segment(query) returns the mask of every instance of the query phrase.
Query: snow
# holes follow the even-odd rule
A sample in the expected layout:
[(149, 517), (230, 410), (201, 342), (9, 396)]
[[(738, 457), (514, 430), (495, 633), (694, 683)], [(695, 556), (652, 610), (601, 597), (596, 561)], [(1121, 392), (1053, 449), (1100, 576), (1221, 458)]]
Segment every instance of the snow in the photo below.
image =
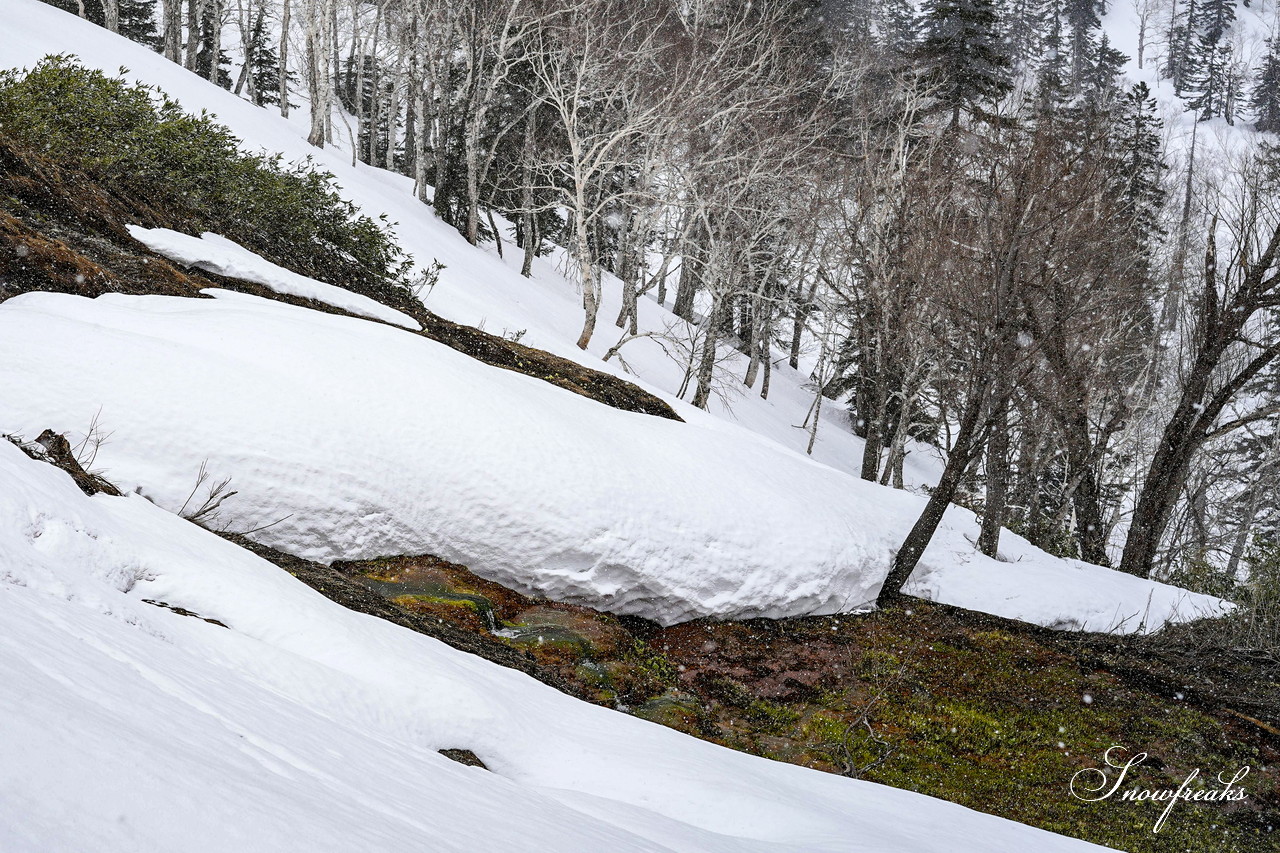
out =
[[(353, 163), (340, 119), (337, 143), (320, 150), (306, 143), (310, 120), (305, 105), (286, 120), (220, 89), (153, 52), (34, 0), (13, 0), (13, 13), (6, 18), (6, 38), (0, 41), (0, 67), (32, 67), (48, 54), (73, 53), (82, 64), (147, 85), (158, 85), (189, 112), (206, 110), (243, 140), (246, 151), (281, 154), (287, 162), (306, 160), (334, 175), (341, 195), (374, 219), (383, 214), (394, 224), (401, 246), (425, 268), (435, 259), (445, 265), (425, 304), (438, 315), (500, 335), (524, 333), (520, 342), (626, 378), (670, 401), (685, 420), (710, 420), (705, 413), (675, 398), (685, 372), (666, 352), (678, 348), (677, 338), (688, 337), (684, 321), (648, 297), (639, 300), (640, 327), (657, 335), (628, 342), (620, 351), (632, 373), (623, 370), (617, 357), (606, 363), (600, 359), (622, 336), (612, 323), (622, 302), (617, 280), (606, 275), (599, 329), (587, 353), (575, 347), (582, 321), (582, 302), (577, 286), (562, 274), (565, 265), (562, 251), (535, 260), (532, 280), (519, 276), (520, 256), (505, 225), (506, 260), (498, 257), (491, 246), (479, 251), (414, 197), (412, 178)], [(775, 366), (769, 399), (742, 384), (747, 359), (722, 345), (719, 390), (711, 405), (714, 418), (743, 426), (793, 450), (804, 451), (809, 433), (799, 428), (814, 399), (807, 372), (792, 370), (784, 361)], [(844, 409), (828, 401), (823, 410), (813, 457), (846, 473), (860, 470), (863, 442), (852, 433)], [(909, 486), (935, 482), (942, 467), (935, 450), (918, 445), (905, 461), (905, 477)]]
[[(532, 378), (486, 366), (415, 334), (406, 315), (270, 264), (220, 236), (135, 229), (135, 236), (165, 256), (392, 324), (334, 315), (213, 289), (215, 299), (31, 294), (0, 303), (0, 431), (34, 436), (48, 426), (80, 438), (96, 418), (102, 432), (95, 467), (131, 495), (85, 497), (66, 476), (0, 440), (0, 848), (5, 851), (286, 850), (845, 851), (1043, 853), (1102, 849), (920, 795), (750, 757), (561, 694), (527, 677), (328, 601), (277, 568), (172, 514), (226, 476), (235, 490), (215, 522), (292, 552), (322, 560), (430, 551), (519, 589), (671, 622), (698, 616), (790, 615), (851, 610), (873, 597), (923, 498), (854, 479), (863, 447), (836, 406), (825, 407), (812, 460), (804, 455), (808, 376), (778, 364), (768, 401), (740, 384), (745, 359), (724, 349), (723, 394), (709, 415), (675, 398), (684, 375), (665, 352), (684, 322), (648, 298), (639, 307), (643, 337), (606, 364), (618, 289), (608, 281), (600, 331), (587, 354), (575, 349), (581, 300), (552, 257), (536, 262), (533, 281), (518, 276), (518, 261), (470, 246), (413, 198), (409, 179), (351, 163), (341, 145), (320, 151), (306, 144), (305, 108), (287, 122), (203, 81), (155, 54), (35, 0), (9, 0), (0, 66), (32, 66), (46, 53), (76, 53), (84, 64), (162, 88), (190, 111), (210, 110), (252, 149), (316, 160), (366, 214), (394, 219), (408, 252), (447, 265), (427, 302), (433, 311), (630, 378), (673, 403), (687, 424), (613, 410)], [(921, 596), (1055, 627), (1142, 630), (1222, 606), (1217, 600), (1046, 554), (1005, 532), (999, 561), (977, 554), (974, 514), (953, 507), (907, 590)], [(918, 447), (906, 464), (910, 486), (936, 480), (939, 460)], [(439, 748), (473, 749), (491, 770), (463, 767), (437, 754)], [(144, 603), (144, 598), (187, 609), (226, 627)], [(202, 465), (213, 477), (192, 496)]]
[[(634, 381), (670, 401), (688, 425), (617, 412), (529, 378), (485, 367), (439, 345), (385, 326), (223, 294), (220, 300), (25, 297), (0, 305), (0, 429), (32, 435), (47, 427), (81, 434), (96, 415), (110, 438), (98, 457), (110, 477), (176, 511), (187, 501), (202, 463), (238, 490), (220, 521), (267, 542), (321, 560), (422, 552), (448, 557), (515, 588), (671, 622), (698, 616), (780, 616), (853, 610), (874, 598), (893, 555), (922, 506), (922, 498), (851, 478), (863, 450), (836, 404), (825, 407), (813, 461), (800, 454), (809, 437), (799, 426), (814, 399), (803, 375), (779, 364), (766, 401), (727, 374), (711, 415), (674, 397), (684, 377), (659, 333), (621, 347)], [(422, 264), (435, 257), (447, 266), (427, 300), (430, 309), (602, 369), (620, 372), (619, 360), (598, 359), (613, 343), (606, 324), (621, 299), (614, 281), (607, 282), (600, 331), (587, 354), (574, 347), (581, 320), (580, 297), (549, 258), (537, 260), (532, 281), (517, 275), (518, 262), (469, 245), (414, 198), (410, 179), (351, 162), (334, 146), (321, 150), (306, 144), (305, 109), (288, 121), (243, 101), (139, 46), (33, 0), (17, 0), (0, 53), (0, 65), (31, 65), (50, 52), (74, 52), (83, 62), (161, 87), (190, 111), (208, 110), (245, 140), (245, 147), (315, 161), (365, 213), (398, 221), (400, 238)], [(1147, 630), (1222, 607), (1217, 600), (1047, 555), (1006, 531), (1000, 561), (977, 554), (974, 514), (953, 507), (908, 587), (909, 592), (1038, 624), (1091, 629)], [(269, 264), (220, 236), (137, 231), (163, 251), (330, 301), (334, 289)], [(640, 327), (656, 334), (684, 323), (651, 299), (640, 300)], [(908, 484), (935, 480), (939, 460), (919, 450), (907, 459)], [(724, 349), (726, 368), (741, 376), (744, 358)]]
[[(0, 440), (0, 681), (0, 850), (25, 851), (451, 850), (502, 849), (585, 851), (848, 851), (1052, 853), (1103, 849), (927, 797), (737, 753), (632, 717), (570, 698), (525, 676), (330, 602), (275, 567), (136, 496), (85, 498), (66, 475)], [(435, 753), (439, 748), (472, 748), (491, 770), (461, 766)], [(225, 623), (225, 628), (142, 602), (161, 601)]]
[[(392, 327), (217, 289), (217, 300), (110, 294), (96, 299), (53, 293), (25, 294), (0, 304), (0, 431), (32, 437), (49, 427), (79, 439), (95, 419), (106, 438), (94, 463), (120, 488), (142, 491), (171, 512), (198, 506), (208, 493), (195, 483), (202, 468), (238, 492), (222, 505), (221, 523), (288, 552), (321, 561), (431, 552), (515, 589), (671, 624), (700, 616), (773, 618), (849, 611), (874, 600), (897, 547), (924, 505), (923, 497), (861, 481), (714, 418), (683, 423), (611, 408), (528, 376), (491, 367), (438, 343)], [(1151, 628), (1218, 609), (1220, 601), (1165, 585), (1051, 557), (1006, 532), (1002, 562), (975, 552), (977, 524), (972, 512), (952, 507), (907, 590), (930, 598), (1039, 624), (1097, 630)]]
[(264, 285), (277, 293), (312, 299), (357, 315), (380, 320), (416, 331), (421, 330), (421, 325), (407, 315), (360, 294), (303, 276), (270, 262), (227, 238), (210, 232), (195, 237), (165, 228), (150, 229), (132, 225), (126, 227), (132, 237), (154, 251), (187, 267), (192, 267)]

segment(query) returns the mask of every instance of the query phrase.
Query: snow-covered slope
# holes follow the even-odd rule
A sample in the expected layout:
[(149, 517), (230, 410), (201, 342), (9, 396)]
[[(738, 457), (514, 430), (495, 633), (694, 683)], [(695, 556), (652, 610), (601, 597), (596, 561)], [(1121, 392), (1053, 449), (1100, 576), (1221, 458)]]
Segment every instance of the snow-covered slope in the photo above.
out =
[[(531, 679), (389, 623), (345, 610), (258, 558), (134, 496), (86, 498), (65, 474), (0, 441), (0, 737), (0, 848), (9, 853), (69, 851), (453, 851), (494, 850), (629, 851), (895, 851), (899, 853), (1051, 853), (1102, 849), (923, 796), (739, 754), (629, 716), (572, 699)], [(440, 748), (472, 749), (491, 770), (461, 766), (435, 753)], [(185, 608), (226, 627), (144, 603), (145, 599)]]
[[(278, 546), (325, 560), (427, 551), (450, 557), (508, 585), (671, 622), (700, 615), (782, 616), (853, 609), (874, 597), (895, 549), (922, 505), (918, 497), (865, 483), (797, 454), (807, 401), (798, 376), (779, 370), (769, 402), (748, 394), (735, 411), (747, 429), (667, 396), (690, 423), (682, 425), (615, 411), (531, 380), (479, 365), (449, 350), (388, 327), (245, 299), (219, 303), (152, 298), (86, 300), (35, 294), (0, 305), (0, 429), (32, 436), (48, 427), (75, 434), (95, 419), (111, 437), (97, 458), (112, 478), (176, 511), (187, 501), (203, 461), (216, 480), (230, 476), (239, 494), (224, 505), (224, 521)], [(581, 307), (572, 286), (546, 262), (526, 281), (494, 255), (468, 245), (413, 197), (408, 179), (348, 162), (304, 143), (303, 129), (209, 84), (147, 50), (34, 0), (16, 0), (0, 52), (0, 65), (31, 65), (46, 53), (75, 51), (85, 62), (161, 86), (190, 110), (209, 109), (254, 147), (296, 158), (314, 155), (366, 212), (391, 216), (411, 253), (448, 265), (429, 306), (461, 321), (486, 322), (491, 331), (528, 331), (523, 340), (599, 368), (615, 368), (575, 349)], [(1010, 533), (1004, 536), (1001, 562), (976, 553), (974, 515), (953, 508), (908, 590), (947, 602), (1052, 626), (1134, 630), (1214, 609), (1218, 602), (1155, 583), (1049, 557)], [(184, 261), (224, 267), (230, 257), (242, 274), (333, 299), (332, 289), (280, 270), (216, 236), (200, 240), (172, 236), (160, 247)], [(623, 353), (656, 392), (679, 387), (680, 372), (652, 338), (627, 343)], [(818, 456), (847, 470), (856, 460), (858, 443), (846, 427), (828, 424)], [(672, 321), (664, 307), (645, 301), (640, 320), (650, 330)]]
[[(221, 522), (289, 552), (324, 561), (433, 552), (517, 589), (671, 623), (699, 616), (776, 617), (848, 611), (874, 599), (897, 545), (923, 506), (924, 498), (858, 480), (712, 418), (689, 424), (616, 410), (527, 376), (490, 367), (433, 341), (387, 326), (220, 290), (217, 300), (31, 293), (0, 304), (0, 431), (33, 437), (47, 427), (77, 436), (95, 419), (106, 438), (94, 462), (118, 487), (141, 490), (171, 511), (200, 506), (210, 484), (229, 477), (237, 494), (223, 503)], [(954, 507), (921, 562), (912, 591), (955, 604), (1051, 626), (1133, 630), (1215, 609), (1216, 600), (1109, 570), (1058, 560), (1007, 533), (1003, 563), (974, 552), (974, 514)], [(212, 476), (202, 490), (196, 487), (201, 468)]]
[[(348, 140), (340, 128), (337, 143), (320, 150), (307, 143), (308, 119), (305, 106), (285, 121), (277, 113), (253, 106), (144, 48), (35, 0), (9, 0), (5, 5), (5, 35), (0, 41), (0, 67), (31, 67), (47, 54), (74, 53), (83, 64), (115, 74), (123, 67), (126, 79), (160, 87), (190, 112), (209, 111), (244, 141), (245, 150), (281, 153), (288, 162), (307, 158), (336, 176), (343, 195), (372, 217), (382, 214), (399, 224), (396, 230), (402, 246), (424, 266), (437, 258), (445, 267), (425, 303), (439, 315), (501, 335), (524, 333), (521, 342), (605, 371), (623, 375), (670, 401), (685, 419), (707, 418), (705, 413), (673, 398), (683, 381), (683, 369), (667, 356), (667, 344), (659, 338), (643, 338), (624, 344), (620, 354), (635, 374), (625, 374), (616, 357), (605, 363), (600, 360), (622, 335), (610, 322), (620, 308), (618, 288), (606, 287), (598, 332), (587, 354), (574, 345), (582, 326), (582, 304), (578, 288), (561, 274), (561, 254), (535, 260), (533, 280), (519, 276), (520, 253), (509, 251), (505, 262), (490, 247), (478, 250), (413, 197), (413, 179), (352, 161)], [(799, 428), (812, 402), (812, 392), (803, 388), (808, 378), (781, 363), (775, 371), (769, 401), (741, 385), (746, 360), (726, 348), (721, 352), (726, 378), (711, 410), (719, 416), (802, 452), (808, 441), (808, 432)], [(852, 434), (844, 411), (829, 405), (824, 410), (813, 457), (843, 471), (856, 472), (861, 461), (862, 441)], [(910, 485), (936, 481), (940, 466), (933, 451), (921, 448), (907, 458), (905, 477)], [(641, 328), (657, 332), (684, 322), (650, 299), (642, 299), (639, 308)]]
[[(1110, 4), (1101, 24), (1113, 47), (1130, 58), (1121, 71), (1129, 82), (1144, 82), (1159, 105), (1166, 136), (1167, 155), (1172, 165), (1184, 165), (1194, 139), (1197, 152), (1197, 173), (1221, 176), (1232, 158), (1264, 136), (1253, 129), (1253, 118), (1246, 111), (1230, 125), (1222, 118), (1199, 122), (1197, 113), (1187, 110), (1187, 96), (1180, 97), (1175, 93), (1173, 80), (1160, 78), (1159, 70), (1167, 61), (1168, 51), (1167, 38), (1171, 12), (1186, 9), (1165, 4), (1131, 2)], [(1258, 4), (1235, 4), (1235, 21), (1223, 39), (1231, 44), (1233, 70), (1240, 75), (1246, 92), (1252, 87), (1254, 74), (1266, 51), (1265, 40), (1276, 32), (1280, 19), (1276, 5), (1264, 3)], [(1142, 68), (1138, 64), (1141, 19), (1144, 12), (1147, 18)]]

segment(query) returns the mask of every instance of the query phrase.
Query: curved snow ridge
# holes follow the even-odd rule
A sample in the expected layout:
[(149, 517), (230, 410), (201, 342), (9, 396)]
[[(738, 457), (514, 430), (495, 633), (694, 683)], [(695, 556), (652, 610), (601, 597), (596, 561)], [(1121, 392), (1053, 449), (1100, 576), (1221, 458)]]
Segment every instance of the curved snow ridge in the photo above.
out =
[(229, 477), (237, 495), (223, 503), (223, 521), (238, 531), (267, 526), (256, 535), (274, 547), (324, 562), (392, 554), (434, 553), (502, 583), (564, 600), (590, 602), (670, 623), (704, 615), (789, 616), (873, 599), (879, 576), (879, 533), (892, 519), (883, 504), (910, 498), (885, 491), (888, 502), (849, 504), (849, 478), (747, 438), (613, 409), (534, 379), (485, 365), (445, 346), (380, 325), (224, 291), (215, 300), (110, 295), (93, 300), (56, 294), (28, 294), (0, 305), (0, 420), (6, 430), (26, 435), (40, 422), (75, 433), (95, 415), (109, 436), (96, 461), (125, 490), (141, 489), (171, 511), (188, 502), (202, 464), (213, 482)]
[(359, 316), (375, 319), (415, 331), (421, 331), (421, 324), (402, 312), (360, 294), (298, 274), (271, 262), (231, 240), (209, 231), (196, 238), (170, 229), (158, 228), (150, 229), (135, 225), (127, 225), (127, 230), (132, 237), (157, 253), (184, 266), (203, 270), (264, 285), (277, 293), (315, 300)]
[[(78, 438), (95, 416), (108, 437), (96, 463), (117, 486), (143, 492), (171, 511), (200, 506), (212, 484), (229, 477), (236, 495), (224, 501), (217, 524), (253, 535), (273, 547), (323, 562), (398, 554), (433, 553), (518, 590), (672, 623), (703, 616), (776, 618), (850, 611), (874, 599), (897, 546), (921, 510), (923, 498), (844, 475), (723, 424), (711, 429), (612, 409), (535, 379), (485, 365), (440, 344), (377, 324), (222, 290), (216, 300), (108, 294), (97, 299), (35, 292), (0, 303), (0, 430), (32, 436), (49, 426)], [(974, 514), (953, 507), (926, 554), (912, 589), (947, 602), (1037, 623), (1111, 629), (1117, 612), (1149, 609), (1148, 631), (1181, 615), (1168, 605), (1182, 590), (1051, 557), (1006, 532), (1002, 552), (1014, 562), (991, 560), (973, 549)], [(1223, 606), (1216, 598), (1190, 597), (1206, 611)], [(211, 477), (197, 487), (202, 466)]]
[[(0, 441), (0, 682), (0, 815), (0, 847), (6, 851), (183, 849), (206, 853), (246, 850), (381, 851), (504, 849), (773, 853), (872, 850), (900, 853), (1080, 853), (1101, 848), (925, 796), (741, 754), (562, 694), (528, 677), (381, 620), (345, 610), (262, 559), (160, 509), (139, 496), (87, 498), (63, 473)], [(472, 748), (491, 771), (461, 766), (435, 753), (442, 748)], [(142, 598), (162, 601), (226, 623), (225, 628), (146, 604)]]

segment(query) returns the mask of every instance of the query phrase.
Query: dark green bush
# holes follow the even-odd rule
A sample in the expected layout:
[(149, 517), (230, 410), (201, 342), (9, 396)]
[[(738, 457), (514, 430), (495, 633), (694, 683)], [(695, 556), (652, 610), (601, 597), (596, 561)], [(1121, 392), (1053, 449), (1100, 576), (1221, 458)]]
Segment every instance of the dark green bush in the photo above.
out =
[(332, 174), (315, 169), (310, 161), (288, 164), (278, 156), (243, 153), (235, 136), (206, 112), (193, 117), (157, 88), (136, 85), (80, 66), (72, 56), (49, 56), (30, 71), (0, 71), (0, 132), (29, 150), (39, 152), (59, 165), (83, 171), (117, 193), (145, 203), (192, 231), (215, 231), (294, 271), (378, 297), (405, 286), (408, 261), (394, 239), (390, 222), (358, 214), (354, 206), (340, 196)]

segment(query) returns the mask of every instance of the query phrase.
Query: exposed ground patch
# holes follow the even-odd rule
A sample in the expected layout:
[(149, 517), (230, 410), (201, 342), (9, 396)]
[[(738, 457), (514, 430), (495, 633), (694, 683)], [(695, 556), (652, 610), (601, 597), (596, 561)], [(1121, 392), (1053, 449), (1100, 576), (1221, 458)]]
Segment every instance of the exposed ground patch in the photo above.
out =
[[(1131, 851), (1253, 851), (1280, 849), (1280, 736), (1280, 662), (1265, 654), (1206, 650), (1194, 628), (1177, 629), (1146, 639), (1063, 633), (926, 602), (866, 616), (720, 622), (704, 620), (663, 628), (653, 623), (522, 596), (445, 561), (425, 556), (339, 564), (330, 571), (377, 594), (398, 609), (466, 633), (486, 648), (519, 651), (546, 680), (567, 683), (582, 697), (741, 751), (925, 793), (1061, 833)], [(1143, 788), (1176, 788), (1196, 768), (1206, 778), (1250, 766), (1242, 803), (1179, 804), (1158, 834), (1151, 830), (1164, 804), (1106, 801), (1088, 804), (1068, 794), (1073, 774), (1102, 764), (1102, 754), (1114, 744), (1149, 754), (1130, 781)]]

